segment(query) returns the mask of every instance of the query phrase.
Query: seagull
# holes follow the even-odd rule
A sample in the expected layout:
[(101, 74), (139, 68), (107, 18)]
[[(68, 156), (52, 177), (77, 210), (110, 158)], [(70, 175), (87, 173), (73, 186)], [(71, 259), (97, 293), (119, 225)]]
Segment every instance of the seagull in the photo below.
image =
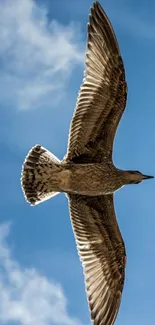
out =
[(110, 22), (99, 2), (95, 1), (91, 9), (88, 26), (88, 35), (85, 61), (86, 65), (85, 76), (78, 95), (75, 111), (70, 126), (67, 154), (61, 161), (50, 152), (40, 145), (34, 146), (29, 152), (22, 167), (21, 184), (26, 199), (32, 206), (40, 203), (62, 192), (66, 193), (69, 203), (70, 217), (79, 256), (82, 263), (85, 280), (85, 287), (92, 321), (94, 325), (113, 325), (115, 321), (120, 305), (125, 276), (126, 256), (125, 247), (117, 221), (114, 206), (114, 192), (127, 184), (137, 184), (146, 179), (153, 178), (153, 176), (143, 175), (140, 171), (124, 170), (119, 169), (114, 166), (112, 158), (114, 137), (120, 120), (126, 106), (127, 90), (124, 67), (119, 47), (114, 31)]

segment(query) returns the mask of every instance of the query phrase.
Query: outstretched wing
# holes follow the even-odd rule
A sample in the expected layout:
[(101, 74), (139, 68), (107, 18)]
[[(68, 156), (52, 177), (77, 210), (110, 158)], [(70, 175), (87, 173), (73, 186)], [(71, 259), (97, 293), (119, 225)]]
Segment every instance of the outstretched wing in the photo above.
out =
[(122, 58), (121, 59), (118, 43), (111, 24), (100, 4), (96, 1), (91, 9), (91, 13), (89, 17), (87, 46), (86, 57), (86, 65), (85, 78), (80, 90), (77, 101), (75, 112), (71, 123), (69, 136), (68, 151), (65, 158), (67, 161), (80, 162), (88, 161), (93, 162), (100, 162), (107, 157), (112, 158), (112, 152), (113, 142), (116, 130), (126, 104), (127, 92), (127, 86), (125, 80), (125, 73)]
[(116, 219), (113, 202), (113, 195), (93, 197), (84, 196), (69, 194), (68, 197), (69, 199), (70, 213), (72, 225), (76, 241), (77, 247), (83, 266), (85, 277), (86, 290), (91, 314), (91, 318), (94, 322), (93, 325), (112, 325), (116, 317), (119, 308), (124, 281), (126, 257), (125, 248), (118, 225)]

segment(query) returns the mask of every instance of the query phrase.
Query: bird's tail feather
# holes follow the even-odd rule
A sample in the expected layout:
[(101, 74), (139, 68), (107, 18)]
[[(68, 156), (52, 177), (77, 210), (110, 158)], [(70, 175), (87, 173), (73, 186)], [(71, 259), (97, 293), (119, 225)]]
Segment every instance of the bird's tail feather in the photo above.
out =
[(60, 160), (57, 158), (50, 152), (41, 146), (37, 145), (30, 150), (25, 160), (22, 168), (21, 183), (25, 198), (31, 205), (35, 205), (40, 203), (60, 193), (53, 190), (53, 192), (49, 180), (49, 179), (54, 171), (56, 171), (60, 166)]

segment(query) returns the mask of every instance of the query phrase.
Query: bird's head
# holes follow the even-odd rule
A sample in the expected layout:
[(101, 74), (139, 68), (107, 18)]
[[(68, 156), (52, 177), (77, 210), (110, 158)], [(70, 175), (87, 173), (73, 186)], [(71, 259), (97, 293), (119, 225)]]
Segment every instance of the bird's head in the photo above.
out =
[(138, 171), (130, 171), (130, 170), (126, 172), (126, 175), (128, 180), (128, 184), (138, 184), (142, 181), (148, 179), (154, 178), (154, 176), (145, 175)]

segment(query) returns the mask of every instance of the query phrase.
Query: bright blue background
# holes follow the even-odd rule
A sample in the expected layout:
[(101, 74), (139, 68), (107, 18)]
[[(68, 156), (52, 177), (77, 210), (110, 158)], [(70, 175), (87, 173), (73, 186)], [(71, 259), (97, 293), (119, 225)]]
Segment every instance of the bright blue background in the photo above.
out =
[[(61, 159), (66, 152), (69, 125), (73, 112), (79, 87), (83, 77), (83, 68), (84, 54), (78, 61), (70, 65), (70, 73), (64, 81), (60, 73), (56, 79), (64, 82), (63, 88), (48, 93), (47, 100), (36, 102), (35, 106), (22, 109), (16, 100), (16, 84), (6, 84), (0, 91), (1, 101), (0, 120), (1, 164), (0, 173), (1, 185), (0, 189), (1, 203), (0, 209), (1, 222), (11, 221), (12, 225), (7, 242), (13, 253), (14, 259), (24, 268), (34, 268), (50, 280), (60, 283), (68, 300), (68, 313), (80, 320), (82, 324), (90, 324), (87, 303), (84, 288), (82, 270), (77, 253), (68, 213), (68, 203), (66, 197), (62, 194), (36, 207), (30, 207), (25, 201), (20, 186), (20, 176), (22, 163), (29, 149), (37, 143), (41, 144)], [(125, 66), (128, 85), (128, 100), (127, 107), (120, 124), (115, 141), (114, 162), (119, 168), (139, 170), (146, 174), (155, 175), (155, 25), (154, 21), (155, 11), (155, 2), (150, 0), (135, 1), (127, 0), (110, 1), (106, 0), (101, 2), (114, 27), (119, 43)], [(115, 203), (118, 220), (126, 244), (127, 258), (126, 279), (122, 302), (116, 325), (126, 324), (155, 325), (155, 283), (154, 279), (155, 269), (155, 183), (153, 179), (136, 186), (130, 184), (115, 194)], [(68, 26), (72, 21), (73, 27), (78, 33), (71, 43), (76, 42), (78, 53), (84, 53), (88, 15), (92, 1), (88, 0), (56, 0), (37, 0), (35, 8), (44, 6), (47, 10), (46, 31), (52, 19), (62, 26)], [(4, 51), (4, 55), (0, 54), (0, 66), (1, 74), (5, 77), (8, 72), (7, 68), (10, 64), (8, 52)], [(31, 76), (27, 60), (25, 68), (26, 73), (22, 77), (27, 79), (27, 85)], [(18, 60), (17, 66), (13, 73), (18, 79)], [(1, 6), (7, 6), (2, 0)], [(13, 5), (19, 3), (12, 0)], [(51, 83), (55, 84), (54, 77)], [(54, 100), (59, 96), (59, 101)], [(4, 49), (2, 43), (0, 49)], [(0, 80), (1, 86), (4, 80)]]

